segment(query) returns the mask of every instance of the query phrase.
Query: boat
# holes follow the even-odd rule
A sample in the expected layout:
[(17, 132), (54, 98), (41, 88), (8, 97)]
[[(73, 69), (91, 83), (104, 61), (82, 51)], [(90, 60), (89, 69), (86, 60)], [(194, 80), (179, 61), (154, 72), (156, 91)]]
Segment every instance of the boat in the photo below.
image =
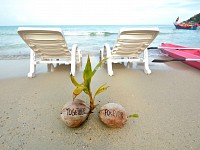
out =
[(191, 25), (193, 24), (185, 23), (174, 23), (174, 25), (176, 28), (177, 29), (183, 29), (192, 30), (196, 30), (198, 26), (197, 24)]
[(200, 26), (200, 24), (198, 24), (192, 21), (188, 22), (184, 21), (180, 23), (178, 23), (179, 19), (179, 16), (174, 23), (174, 25), (176, 28), (177, 29), (182, 29), (193, 30), (197, 30), (197, 27)]
[[(159, 48), (162, 52), (173, 58), (177, 59), (178, 58), (195, 59), (200, 59), (200, 48), (194, 48), (182, 46), (169, 43), (161, 43), (161, 44)], [(200, 69), (200, 61), (182, 61), (186, 64), (198, 69)]]

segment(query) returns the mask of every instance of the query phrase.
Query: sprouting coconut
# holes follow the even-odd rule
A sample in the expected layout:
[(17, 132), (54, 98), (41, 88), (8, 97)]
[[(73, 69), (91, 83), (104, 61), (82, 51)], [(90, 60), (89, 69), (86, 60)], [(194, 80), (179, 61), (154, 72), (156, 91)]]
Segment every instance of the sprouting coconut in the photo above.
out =
[(104, 122), (107, 126), (115, 128), (119, 127), (123, 127), (124, 125), (127, 121), (127, 113), (125, 109), (120, 104), (114, 103), (108, 103), (101, 107), (99, 112), (99, 116), (102, 122)]
[(84, 101), (78, 99), (74, 99), (76, 100), (70, 101), (63, 106), (61, 113), (61, 117), (65, 124), (70, 127), (77, 127), (81, 125), (87, 118), (89, 113), (89, 107), (87, 107)]
[(138, 115), (137, 114), (131, 115), (128, 116), (126, 111), (124, 107), (122, 105), (115, 103), (110, 103), (106, 104), (100, 108), (99, 115), (100, 120), (104, 123), (109, 127), (116, 128), (120, 128), (124, 126), (127, 121), (127, 118), (134, 117), (138, 117)]
[[(64, 106), (62, 110), (61, 116), (62, 120), (66, 123), (67, 126), (72, 127), (77, 127), (79, 126), (85, 121), (95, 108), (96, 106), (94, 102), (96, 96), (100, 93), (106, 90), (107, 90), (108, 86), (105, 85), (107, 84), (104, 84), (98, 88), (93, 97), (90, 86), (92, 78), (98, 69), (102, 64), (104, 62), (108, 59), (106, 58), (104, 59), (98, 63), (94, 69), (93, 71), (90, 60), (90, 58), (88, 55), (87, 63), (84, 70), (83, 75), (83, 83), (79, 84), (71, 74), (70, 76), (71, 80), (75, 87), (76, 87), (73, 92), (72, 99), (73, 97), (73, 101), (69, 102), (66, 104)], [(90, 106), (88, 108), (86, 105), (84, 101), (82, 100), (78, 100), (78, 101), (75, 99), (82, 91), (88, 95), (89, 97), (90, 102)], [(84, 113), (78, 113), (79, 110), (84, 110)], [(70, 113), (67, 111), (72, 110), (74, 111), (70, 111)]]

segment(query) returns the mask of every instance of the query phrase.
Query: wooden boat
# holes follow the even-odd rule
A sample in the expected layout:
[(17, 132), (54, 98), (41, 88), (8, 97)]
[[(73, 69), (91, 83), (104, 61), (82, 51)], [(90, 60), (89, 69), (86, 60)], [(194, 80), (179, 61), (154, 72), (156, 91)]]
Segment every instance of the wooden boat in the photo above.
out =
[(193, 22), (195, 21), (186, 22), (186, 21), (179, 23), (178, 24), (179, 18), (178, 16), (175, 22), (174, 23), (174, 27), (175, 25), (176, 29), (183, 29), (192, 30), (196, 30), (199, 25), (200, 24)]
[[(167, 43), (162, 43), (159, 48), (163, 53), (167, 54), (172, 57), (174, 58), (178, 58), (195, 59), (200, 59), (200, 48), (192, 48), (178, 45)], [(200, 69), (200, 61), (182, 61), (185, 63), (195, 68)]]
[(176, 28), (177, 29), (183, 29), (192, 30), (196, 30), (198, 26), (196, 23), (195, 25), (184, 23), (174, 23), (174, 25)]

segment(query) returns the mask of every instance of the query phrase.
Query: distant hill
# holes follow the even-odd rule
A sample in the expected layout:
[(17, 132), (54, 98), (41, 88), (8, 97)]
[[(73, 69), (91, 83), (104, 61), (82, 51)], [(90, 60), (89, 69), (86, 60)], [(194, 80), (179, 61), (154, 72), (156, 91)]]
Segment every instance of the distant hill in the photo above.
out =
[(192, 17), (185, 22), (193, 21), (197, 23), (200, 23), (200, 13), (198, 14), (197, 14)]

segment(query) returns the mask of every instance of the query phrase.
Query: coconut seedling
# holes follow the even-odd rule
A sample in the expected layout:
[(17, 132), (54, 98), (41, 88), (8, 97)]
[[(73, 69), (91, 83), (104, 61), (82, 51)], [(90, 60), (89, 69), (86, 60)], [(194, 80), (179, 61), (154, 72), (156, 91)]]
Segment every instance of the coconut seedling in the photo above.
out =
[[(91, 88), (91, 84), (92, 78), (98, 69), (102, 64), (104, 62), (108, 59), (106, 58), (104, 59), (96, 65), (96, 66), (93, 71), (90, 60), (90, 58), (88, 55), (87, 63), (84, 70), (83, 75), (83, 81), (82, 83), (78, 83), (75, 78), (71, 74), (70, 77), (72, 82), (76, 88), (74, 90), (72, 96), (72, 100), (65, 104), (62, 110), (61, 117), (67, 126), (72, 127), (77, 127), (81, 125), (88, 117), (93, 111), (96, 107), (95, 103), (95, 99), (97, 95), (105, 91), (108, 87), (110, 87), (105, 84), (101, 85), (97, 90), (93, 96)], [(101, 107), (99, 113), (99, 117), (101, 121), (109, 127), (116, 128), (120, 128), (124, 126), (127, 121), (127, 118), (134, 117), (138, 118), (138, 114), (129, 115), (129, 117), (125, 109), (122, 105), (115, 103), (108, 103)], [(83, 92), (88, 95), (90, 103), (90, 104), (89, 108), (86, 104), (85, 101), (77, 99), (75, 98), (82, 92)]]
[(124, 107), (121, 105), (117, 103), (108, 103), (104, 105), (100, 108), (99, 115), (99, 117), (102, 122), (109, 127), (114, 128), (120, 128), (124, 126), (128, 119), (129, 118), (133, 117), (137, 118), (138, 116), (138, 114), (128, 115)]
[[(88, 117), (93, 111), (97, 105), (95, 105), (95, 99), (97, 95), (105, 91), (110, 86), (108, 86), (105, 84), (101, 85), (96, 91), (94, 95), (92, 94), (91, 85), (92, 78), (95, 74), (98, 69), (107, 59), (108, 58), (106, 58), (99, 62), (93, 70), (92, 69), (92, 68), (89, 55), (88, 56), (87, 62), (83, 73), (83, 81), (82, 83), (78, 83), (75, 78), (74, 76), (70, 75), (71, 80), (75, 88), (72, 95), (72, 101), (65, 104), (62, 110), (61, 115), (62, 120), (64, 121), (67, 126), (72, 127), (77, 127), (81, 125)], [(77, 100), (76, 97), (82, 92), (83, 92), (88, 95), (90, 103), (90, 105), (88, 108), (84, 100)]]
[(105, 91), (110, 86), (108, 86), (105, 84), (101, 85), (97, 90), (94, 95), (94, 96), (92, 95), (91, 86), (91, 82), (92, 78), (98, 69), (102, 64), (104, 62), (108, 59), (106, 58), (104, 59), (98, 63), (94, 69), (93, 71), (92, 68), (89, 55), (88, 56), (87, 63), (84, 70), (83, 75), (83, 81), (84, 79), (83, 83), (79, 84), (75, 79), (74, 76), (70, 75), (72, 83), (73, 83), (76, 88), (74, 89), (73, 94), (73, 101), (82, 91), (89, 96), (90, 104), (90, 109), (89, 113), (93, 113), (91, 112), (95, 109), (96, 105), (94, 103), (96, 96), (101, 93)]

